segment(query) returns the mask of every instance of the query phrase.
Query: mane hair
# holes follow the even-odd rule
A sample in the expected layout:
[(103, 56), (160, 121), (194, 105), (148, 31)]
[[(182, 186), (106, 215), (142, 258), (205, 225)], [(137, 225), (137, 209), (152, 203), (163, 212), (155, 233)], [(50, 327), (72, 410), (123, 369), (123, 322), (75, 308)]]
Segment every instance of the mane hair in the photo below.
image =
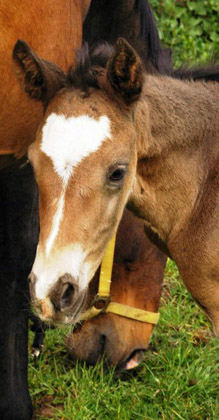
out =
[(171, 76), (178, 79), (183, 80), (192, 80), (196, 81), (197, 80), (214, 81), (219, 82), (219, 65), (213, 64), (214, 65), (200, 67), (196, 67), (186, 68), (185, 66), (181, 66), (181, 67), (177, 69), (172, 71)]
[[(81, 89), (84, 93), (89, 94), (89, 88), (100, 89), (99, 78), (104, 75), (108, 60), (114, 50), (113, 46), (105, 42), (93, 47), (89, 48), (88, 44), (86, 41), (79, 52), (76, 53), (77, 65), (75, 69), (71, 67), (68, 72), (68, 85), (78, 89)], [(208, 66), (187, 68), (183, 66), (167, 73), (171, 77), (182, 80), (191, 80), (195, 81), (202, 80), (207, 82), (210, 81), (214, 81), (219, 82), (219, 65), (212, 65)], [(165, 71), (157, 74), (166, 74)]]

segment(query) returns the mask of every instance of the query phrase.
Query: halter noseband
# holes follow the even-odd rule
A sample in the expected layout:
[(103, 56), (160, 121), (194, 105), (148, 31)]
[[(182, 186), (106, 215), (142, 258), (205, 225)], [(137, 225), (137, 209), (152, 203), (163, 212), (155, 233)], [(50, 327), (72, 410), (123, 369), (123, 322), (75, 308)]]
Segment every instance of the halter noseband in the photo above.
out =
[[(115, 245), (116, 239), (116, 235), (115, 234), (109, 242), (104, 255), (101, 265), (98, 292), (93, 300), (91, 308), (84, 313), (81, 318), (83, 320), (88, 320), (96, 316), (101, 313), (111, 313), (142, 322), (154, 324), (158, 323), (160, 315), (157, 313), (152, 312), (143, 310), (119, 303), (111, 302), (110, 292), (112, 271)], [(0, 150), (0, 156), (2, 159), (9, 158), (7, 162), (3, 161), (2, 166), (0, 161), (0, 169), (5, 167), (16, 161), (13, 154), (12, 150)], [(20, 159), (23, 164), (24, 156)], [(29, 160), (25, 156), (25, 163)]]
[(157, 324), (159, 319), (160, 314), (139, 309), (126, 305), (114, 302), (111, 302), (110, 291), (111, 282), (111, 278), (113, 263), (116, 236), (115, 234), (110, 241), (106, 249), (102, 262), (100, 272), (99, 285), (98, 292), (93, 300), (91, 308), (86, 311), (82, 316), (82, 320), (87, 320), (92, 318), (101, 313), (111, 313), (116, 314), (121, 316), (139, 321), (153, 324)]

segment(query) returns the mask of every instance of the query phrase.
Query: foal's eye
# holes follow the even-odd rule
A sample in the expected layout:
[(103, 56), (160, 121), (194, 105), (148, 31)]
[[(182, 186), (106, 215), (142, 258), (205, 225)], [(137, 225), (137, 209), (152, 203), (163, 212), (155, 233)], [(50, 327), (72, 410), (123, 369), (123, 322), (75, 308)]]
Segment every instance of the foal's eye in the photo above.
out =
[(125, 164), (118, 164), (120, 165), (115, 165), (108, 170), (107, 179), (109, 185), (114, 187), (118, 187), (122, 185), (123, 181), (127, 171), (127, 165)]
[(109, 179), (114, 182), (119, 181), (124, 178), (125, 174), (126, 171), (122, 168), (120, 168), (116, 169), (110, 176)]

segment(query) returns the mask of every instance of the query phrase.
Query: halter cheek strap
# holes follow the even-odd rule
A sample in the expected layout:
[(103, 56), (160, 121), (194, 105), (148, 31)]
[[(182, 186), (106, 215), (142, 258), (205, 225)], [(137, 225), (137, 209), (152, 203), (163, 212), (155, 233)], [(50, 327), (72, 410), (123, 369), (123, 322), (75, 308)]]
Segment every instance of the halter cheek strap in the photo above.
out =
[(91, 308), (86, 311), (82, 316), (82, 320), (87, 320), (92, 318), (101, 313), (111, 313), (139, 321), (153, 324), (157, 324), (159, 319), (159, 313), (151, 312), (139, 309), (115, 302), (111, 302), (110, 294), (111, 280), (112, 271), (116, 236), (115, 234), (110, 241), (105, 252), (102, 262), (100, 272), (99, 287), (98, 292), (93, 301)]

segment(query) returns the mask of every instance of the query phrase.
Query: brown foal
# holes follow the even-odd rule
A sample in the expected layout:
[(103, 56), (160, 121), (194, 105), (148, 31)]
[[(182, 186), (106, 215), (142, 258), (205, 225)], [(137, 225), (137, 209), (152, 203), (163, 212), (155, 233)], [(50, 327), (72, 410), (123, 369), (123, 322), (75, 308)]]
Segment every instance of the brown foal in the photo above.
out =
[[(100, 66), (96, 57), (94, 63), (83, 57), (85, 65), (74, 72), (70, 70), (67, 76), (62, 72), (62, 90), (59, 84), (53, 82), (53, 100), (46, 88), (46, 83), (33, 87), (31, 77), (27, 83), (25, 76), (27, 71), (35, 78), (41, 74), (49, 84), (51, 71), (59, 73), (57, 66), (42, 62), (25, 43), (18, 44), (14, 52), (14, 59), (20, 70), (20, 77), (30, 96), (34, 96), (43, 101), (47, 108), (45, 115), (29, 154), (34, 169), (40, 192), (40, 208), (41, 226), (40, 239), (32, 274), (32, 293), (37, 310), (42, 318), (69, 322), (71, 309), (71, 320), (80, 318), (88, 285), (100, 262), (109, 239), (117, 228), (126, 204), (139, 217), (144, 221), (147, 231), (156, 242), (164, 247), (176, 262), (186, 286), (211, 319), (215, 333), (219, 335), (219, 266), (218, 213), (219, 101), (219, 86), (217, 82), (191, 81), (182, 81), (169, 77), (145, 73), (140, 59), (134, 49), (123, 39), (119, 39), (114, 50), (109, 55), (106, 68)], [(67, 287), (69, 294), (68, 308), (61, 304)]]

